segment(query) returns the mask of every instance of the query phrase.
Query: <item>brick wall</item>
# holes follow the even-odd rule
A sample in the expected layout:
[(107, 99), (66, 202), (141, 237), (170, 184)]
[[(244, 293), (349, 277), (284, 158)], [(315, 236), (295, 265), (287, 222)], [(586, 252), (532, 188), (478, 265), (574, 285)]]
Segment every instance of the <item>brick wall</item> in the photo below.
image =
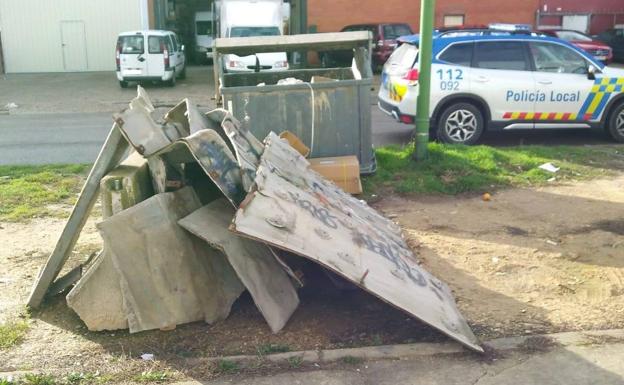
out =
[(485, 25), (496, 22), (506, 23), (527, 24), (534, 25), (536, 13), (538, 5), (538, 0), (517, 0), (513, 1), (507, 0), (438, 0), (436, 6), (436, 26), (442, 26), (444, 15), (450, 15), (461, 14), (465, 15), (464, 20), (464, 24), (469, 25)]
[[(343, 26), (351, 24), (373, 22), (404, 22), (410, 24), (416, 33), (419, 27), (420, 0), (308, 0), (308, 24), (317, 26), (318, 32), (331, 32), (340, 30)], [(465, 15), (465, 24), (485, 24), (496, 22), (534, 24), (539, 0), (436, 0), (436, 26), (443, 26), (443, 15), (454, 15), (461, 14)]]
[(308, 26), (316, 25), (318, 32), (333, 32), (338, 31), (343, 27), (350, 24), (385, 22), (403, 22), (411, 25), (414, 31), (418, 30), (420, 10), (420, 0), (308, 0)]

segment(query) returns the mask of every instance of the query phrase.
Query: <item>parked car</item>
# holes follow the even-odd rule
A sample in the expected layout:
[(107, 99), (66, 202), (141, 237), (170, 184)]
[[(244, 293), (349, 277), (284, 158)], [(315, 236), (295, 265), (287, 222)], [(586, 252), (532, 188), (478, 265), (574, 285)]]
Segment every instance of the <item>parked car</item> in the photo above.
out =
[(624, 62), (624, 27), (620, 28), (615, 28), (604, 31), (606, 32), (601, 33), (595, 37), (609, 45), (613, 50), (613, 54), (614, 60), (620, 62)]
[[(486, 34), (479, 31), (472, 33), (434, 35), (431, 87), (430, 119), (433, 133), (443, 142), (474, 145), (485, 130), (573, 128), (605, 128), (616, 141), (624, 143), (624, 70), (606, 66), (585, 51), (561, 39), (525, 33)], [(378, 95), (378, 105), (381, 110), (400, 122), (413, 124), (416, 113), (416, 99), (418, 92), (418, 34), (411, 39), (403, 38), (403, 44), (395, 50), (384, 67), (381, 78), (382, 82)]]
[[(372, 65), (374, 70), (381, 67), (387, 60), (397, 46), (397, 39), (402, 36), (414, 34), (408, 24), (400, 23), (383, 23), (381, 24), (364, 24), (350, 25), (343, 28), (340, 32), (359, 31), (368, 31), (372, 32), (373, 38)], [(346, 66), (350, 66), (353, 58), (353, 52), (348, 50), (346, 51), (337, 51), (323, 52), (319, 53), (321, 63), (323, 67)]]
[(116, 61), (117, 77), (122, 88), (126, 88), (131, 81), (141, 82), (146, 81), (159, 81), (174, 87), (177, 78), (183, 79), (186, 75), (186, 68), (185, 49), (174, 32), (159, 30), (144, 30), (119, 33), (116, 50)]
[(613, 51), (608, 45), (585, 34), (574, 30), (552, 29), (548, 29), (546, 30), (540, 30), (541, 33), (567, 41), (576, 46), (586, 51), (592, 55), (598, 60), (608, 64), (613, 60)]

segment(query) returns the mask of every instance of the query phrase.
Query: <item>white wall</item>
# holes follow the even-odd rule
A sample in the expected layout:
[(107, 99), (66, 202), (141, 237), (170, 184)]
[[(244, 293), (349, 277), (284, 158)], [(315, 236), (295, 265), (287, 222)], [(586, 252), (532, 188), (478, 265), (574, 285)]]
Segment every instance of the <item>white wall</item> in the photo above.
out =
[(80, 20), (84, 21), (87, 71), (106, 71), (115, 69), (115, 49), (117, 34), (124, 31), (141, 29), (142, 22), (140, 3), (144, 0), (0, 0), (0, 26), (6, 73), (33, 72), (65, 72), (61, 35), (61, 21), (73, 21)]

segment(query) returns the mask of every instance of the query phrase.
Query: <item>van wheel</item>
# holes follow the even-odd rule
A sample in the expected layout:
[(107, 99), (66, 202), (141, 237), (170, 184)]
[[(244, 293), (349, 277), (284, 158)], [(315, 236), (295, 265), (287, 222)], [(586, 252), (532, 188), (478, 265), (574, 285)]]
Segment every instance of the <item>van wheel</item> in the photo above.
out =
[(128, 86), (128, 82), (126, 81), (121, 80), (123, 81), (119, 81), (119, 84), (121, 88), (127, 88)]
[(624, 102), (618, 105), (613, 112), (610, 117), (607, 128), (609, 133), (614, 140), (621, 143), (624, 143)]
[(174, 70), (174, 72), (172, 78), (166, 81), (165, 80), (165, 85), (169, 87), (174, 87), (176, 83), (176, 74)]
[(457, 103), (451, 105), (444, 110), (438, 122), (437, 133), (437, 138), (441, 141), (446, 143), (471, 145), (477, 142), (484, 130), (484, 123), (483, 116), (480, 110), (472, 104), (468, 103)]
[(183, 80), (186, 79), (186, 66), (184, 66), (183, 70), (180, 72), (179, 79)]

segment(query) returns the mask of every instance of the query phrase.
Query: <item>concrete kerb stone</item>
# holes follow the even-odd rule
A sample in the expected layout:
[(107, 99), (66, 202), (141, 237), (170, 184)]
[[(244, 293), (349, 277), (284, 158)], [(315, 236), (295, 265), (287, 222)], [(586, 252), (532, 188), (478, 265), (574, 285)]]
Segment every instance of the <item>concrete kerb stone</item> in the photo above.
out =
[[(403, 344), (327, 350), (314, 350), (269, 354), (261, 356), (255, 355), (239, 355), (207, 358), (205, 362), (213, 362), (228, 361), (241, 363), (255, 361), (261, 358), (276, 363), (287, 363), (289, 359), (298, 358), (304, 363), (332, 363), (349, 357), (365, 360), (379, 360), (383, 359), (400, 360), (426, 356), (473, 353), (458, 343), (451, 342), (425, 343)], [(483, 343), (484, 347), (497, 351), (515, 350), (530, 348), (532, 341), (539, 339), (548, 339), (553, 346), (563, 346), (586, 345), (616, 342), (624, 342), (624, 329), (613, 329), (609, 330), (602, 330), (571, 332), (537, 335), (532, 335), (494, 339)]]

